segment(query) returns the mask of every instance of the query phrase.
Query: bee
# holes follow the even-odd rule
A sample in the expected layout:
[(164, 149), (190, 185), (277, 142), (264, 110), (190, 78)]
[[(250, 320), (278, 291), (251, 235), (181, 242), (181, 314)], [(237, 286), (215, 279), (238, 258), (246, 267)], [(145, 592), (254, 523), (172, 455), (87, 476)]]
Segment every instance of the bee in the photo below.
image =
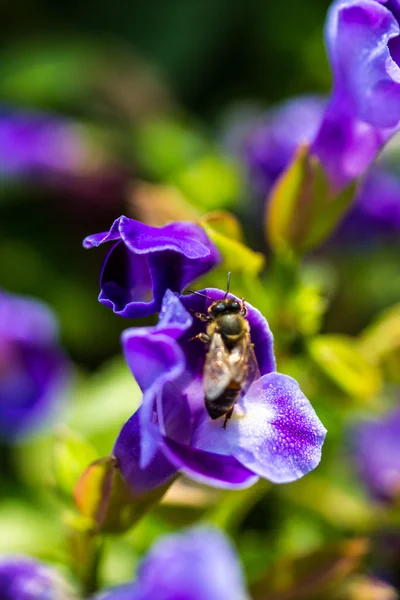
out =
[(212, 303), (207, 310), (207, 314), (191, 311), (193, 315), (207, 324), (206, 332), (202, 332), (190, 339), (193, 340), (197, 339), (208, 345), (203, 374), (203, 381), (206, 409), (212, 420), (225, 416), (223, 427), (225, 429), (228, 421), (232, 415), (235, 404), (240, 395), (241, 391), (260, 375), (258, 366), (250, 336), (250, 326), (246, 318), (247, 311), (244, 299), (228, 298), (230, 283), (230, 273), (229, 273), (226, 293), (223, 299), (219, 300), (210, 299)]

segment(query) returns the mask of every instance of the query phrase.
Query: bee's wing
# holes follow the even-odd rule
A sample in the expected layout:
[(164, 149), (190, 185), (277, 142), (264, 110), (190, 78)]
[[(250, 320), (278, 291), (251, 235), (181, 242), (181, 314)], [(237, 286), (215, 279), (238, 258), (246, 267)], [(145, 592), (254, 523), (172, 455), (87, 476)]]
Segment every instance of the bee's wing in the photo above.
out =
[(211, 342), (209, 350), (207, 354), (204, 369), (204, 387), (205, 397), (209, 400), (215, 400), (225, 391), (232, 379), (230, 360), (230, 353), (226, 348), (220, 333), (214, 333)]
[(232, 350), (229, 358), (232, 380), (238, 383), (242, 383), (245, 381), (250, 385), (255, 380), (260, 377), (260, 374), (258, 365), (254, 350), (250, 340), (250, 335), (245, 335)]

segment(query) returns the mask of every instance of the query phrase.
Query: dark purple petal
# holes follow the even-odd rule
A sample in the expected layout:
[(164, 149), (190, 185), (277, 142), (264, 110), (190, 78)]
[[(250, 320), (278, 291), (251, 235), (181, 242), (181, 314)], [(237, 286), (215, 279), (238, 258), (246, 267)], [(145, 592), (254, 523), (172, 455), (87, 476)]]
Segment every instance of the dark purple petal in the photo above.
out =
[(76, 597), (68, 585), (62, 579), (58, 573), (51, 567), (29, 557), (21, 556), (0, 556), (0, 582), (1, 600), (72, 600)]
[(374, 498), (385, 501), (396, 501), (400, 495), (400, 410), (397, 408), (382, 419), (377, 421), (360, 423), (354, 430), (351, 435), (356, 463), (362, 480)]
[[(115, 313), (125, 317), (133, 316), (139, 318), (157, 312), (157, 306), (155, 301), (151, 299), (151, 280), (147, 257), (143, 255), (137, 255), (130, 252), (122, 242), (118, 241), (109, 250), (103, 262), (100, 277), (100, 287), (99, 302), (112, 309)], [(134, 297), (134, 303), (131, 302)]]
[(121, 316), (132, 318), (147, 316), (159, 310), (165, 293), (167, 289), (180, 293), (187, 285), (213, 268), (220, 260), (219, 253), (200, 226), (190, 222), (175, 222), (160, 228), (148, 226), (123, 216), (115, 221), (109, 233), (101, 233), (87, 237), (84, 241), (84, 246), (88, 248), (96, 246), (108, 241), (116, 242), (107, 255), (103, 264), (101, 276), (101, 291), (99, 300)]
[(204, 450), (211, 449), (215, 452), (233, 456), (254, 473), (275, 483), (284, 483), (296, 480), (314, 469), (320, 462), (322, 447), (326, 433), (313, 408), (301, 391), (296, 381), (290, 377), (277, 373), (269, 373), (252, 384), (245, 396), (238, 402), (225, 430), (221, 430), (221, 423), (206, 419), (194, 434), (193, 445)]
[[(226, 489), (240, 489), (249, 487), (258, 481), (258, 476), (241, 464), (236, 458), (220, 453), (213, 452), (214, 448), (210, 446), (203, 450), (176, 441), (165, 437), (163, 451), (169, 459), (182, 473), (200, 483)], [(224, 433), (221, 423), (219, 420), (220, 436)]]
[(139, 409), (129, 420), (124, 426), (120, 433), (115, 445), (113, 452), (118, 462), (119, 467), (134, 494), (141, 494), (152, 490), (166, 483), (176, 475), (177, 470), (158, 448), (154, 454), (151, 460), (144, 469), (141, 466), (141, 439), (142, 433), (140, 421)]
[(236, 555), (225, 537), (215, 529), (191, 529), (183, 534), (167, 536), (158, 541), (139, 566), (136, 583), (111, 590), (100, 596), (97, 600), (248, 600), (240, 567)]

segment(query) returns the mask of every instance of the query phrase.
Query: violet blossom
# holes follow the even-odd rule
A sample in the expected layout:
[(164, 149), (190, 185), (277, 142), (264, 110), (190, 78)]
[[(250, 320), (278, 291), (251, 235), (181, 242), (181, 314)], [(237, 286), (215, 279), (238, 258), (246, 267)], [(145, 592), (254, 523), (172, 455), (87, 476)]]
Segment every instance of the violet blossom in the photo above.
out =
[(44, 303), (31, 298), (16, 296), (0, 290), (0, 437), (8, 441), (20, 439), (49, 421), (60, 407), (60, 398), (65, 389), (69, 374), (69, 364), (59, 344), (57, 323), (53, 315)]
[(400, 52), (400, 28), (399, 24), (400, 8), (398, 0), (337, 0), (331, 5), (327, 19), (325, 33), (326, 44), (333, 75), (333, 86), (330, 99), (319, 131), (311, 149), (320, 159), (333, 183), (340, 187), (361, 175), (374, 159), (382, 146), (397, 128), (400, 120), (400, 70), (399, 66)]
[(184, 533), (164, 537), (157, 542), (140, 564), (135, 582), (115, 588), (96, 596), (97, 600), (175, 600), (179, 599), (192, 600), (245, 600), (249, 598), (245, 588), (242, 572), (236, 556), (227, 539), (216, 529), (192, 529)]
[[(198, 481), (221, 488), (241, 488), (251, 486), (260, 476), (278, 484), (293, 481), (315, 468), (319, 462), (326, 431), (294, 379), (276, 372), (272, 335), (267, 322), (258, 310), (246, 303), (248, 320), (260, 375), (250, 386), (244, 386), (227, 426), (223, 429), (223, 419), (211, 420), (204, 406), (203, 375), (206, 349), (202, 343), (191, 339), (204, 329), (204, 323), (191, 316), (188, 311), (205, 313), (211, 301), (195, 293), (179, 297), (168, 290), (165, 295), (158, 325), (152, 327), (134, 328), (124, 331), (122, 339), (126, 360), (143, 393), (142, 405), (123, 428), (113, 450), (122, 472), (131, 487), (136, 488), (143, 472), (149, 464), (161, 480), (166, 470), (159, 467), (161, 458), (178, 471)], [(201, 292), (214, 299), (221, 299), (225, 295), (221, 290), (208, 289)]]
[(400, 496), (400, 408), (395, 408), (382, 419), (360, 423), (352, 433), (352, 442), (355, 462), (361, 479), (374, 499), (386, 502), (397, 501)]
[(6, 556), (0, 556), (0, 588), (2, 600), (72, 600), (76, 597), (69, 586), (53, 568), (42, 563), (30, 557), (24, 556)]
[(383, 146), (400, 126), (400, 5), (398, 0), (335, 0), (329, 9), (325, 31), (325, 39), (333, 77), (332, 91), (324, 108), (323, 101), (312, 97), (306, 97), (292, 100), (270, 113), (263, 124), (257, 123), (248, 137), (246, 155), (258, 193), (267, 192), (273, 181), (287, 165), (296, 146), (302, 142), (309, 143), (312, 154), (319, 158), (334, 189), (341, 188), (365, 173)]
[(159, 311), (165, 291), (169, 289), (180, 293), (189, 284), (212, 269), (220, 260), (219, 253), (204, 231), (199, 225), (188, 222), (174, 222), (162, 227), (152, 227), (121, 215), (113, 224), (109, 232), (98, 233), (87, 237), (84, 241), (84, 247), (89, 248), (96, 247), (106, 242), (114, 242), (104, 261), (101, 274), (99, 301), (121, 316), (132, 318), (147, 316)]

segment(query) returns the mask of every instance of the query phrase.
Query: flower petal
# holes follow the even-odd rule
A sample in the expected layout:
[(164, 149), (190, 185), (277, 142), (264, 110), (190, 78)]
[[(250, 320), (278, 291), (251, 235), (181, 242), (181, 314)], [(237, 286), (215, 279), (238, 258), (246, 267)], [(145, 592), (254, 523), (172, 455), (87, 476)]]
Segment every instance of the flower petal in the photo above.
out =
[(203, 450), (212, 449), (213, 452), (231, 455), (256, 474), (275, 483), (283, 483), (296, 480), (315, 468), (320, 461), (322, 447), (326, 432), (310, 403), (304, 396), (295, 380), (288, 376), (277, 373), (271, 373), (262, 377), (251, 385), (245, 397), (239, 401), (225, 430), (221, 430), (221, 422), (205, 419), (194, 434), (193, 445)]
[(141, 465), (143, 469), (155, 455), (158, 438), (154, 431), (153, 414), (157, 397), (161, 394), (166, 383), (174, 381), (182, 374), (185, 368), (185, 358), (177, 342), (171, 337), (162, 333), (156, 333), (154, 328), (131, 328), (122, 333), (122, 343), (126, 360), (136, 380), (144, 393), (142, 405), (140, 411), (140, 420), (142, 429), (141, 440)]
[(111, 241), (117, 240), (121, 238), (120, 229), (120, 222), (123, 217), (118, 217), (113, 223), (109, 231), (90, 235), (86, 237), (83, 241), (83, 246), (88, 249), (90, 248), (97, 247), (102, 244)]
[(139, 409), (127, 422), (122, 429), (115, 444), (113, 452), (123, 475), (134, 493), (139, 494), (147, 492), (164, 484), (175, 476), (177, 472), (176, 468), (167, 459), (159, 449), (155, 452), (151, 460), (144, 469), (141, 466), (141, 439), (143, 431), (140, 421)]
[(147, 257), (142, 255), (136, 255), (130, 252), (122, 242), (118, 241), (108, 252), (103, 262), (100, 279), (100, 290), (99, 301), (110, 308), (117, 314), (126, 318), (137, 318), (150, 315), (157, 311), (157, 307), (152, 295), (152, 286)]
[[(170, 438), (164, 438), (163, 452), (167, 457), (182, 473), (200, 483), (224, 489), (240, 489), (249, 487), (258, 481), (258, 476), (241, 464), (233, 456), (229, 456), (212, 452), (212, 451), (199, 449), (179, 442)], [(220, 433), (223, 435), (224, 432), (219, 422)]]
[(129, 249), (133, 252), (139, 254), (145, 254), (156, 252), (173, 251), (181, 254), (187, 258), (193, 260), (199, 259), (211, 254), (210, 243), (203, 229), (199, 226), (193, 223), (187, 222), (175, 222), (163, 227), (154, 227), (146, 225), (138, 221), (122, 216), (120, 219), (120, 228), (121, 238)]
[(335, 88), (343, 92), (354, 108), (354, 117), (380, 128), (394, 127), (400, 121), (400, 67), (393, 59), (390, 49), (391, 45), (400, 34), (399, 24), (386, 3), (373, 0), (338, 0), (330, 7), (326, 29), (326, 41), (335, 79)]

